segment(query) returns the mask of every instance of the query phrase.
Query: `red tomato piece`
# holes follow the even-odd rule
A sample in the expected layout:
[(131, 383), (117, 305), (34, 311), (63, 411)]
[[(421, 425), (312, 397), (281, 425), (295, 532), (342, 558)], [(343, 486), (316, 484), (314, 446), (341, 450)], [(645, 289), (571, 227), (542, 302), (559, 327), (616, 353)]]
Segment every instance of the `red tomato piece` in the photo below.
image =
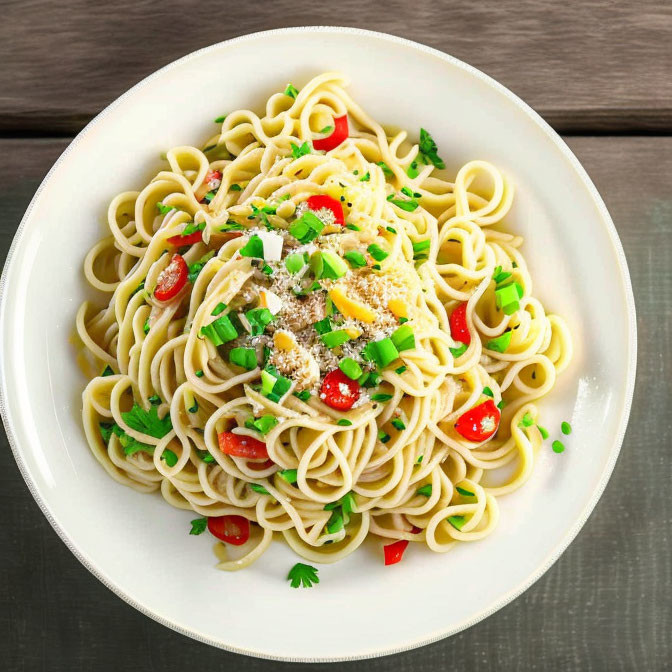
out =
[(398, 541), (384, 546), (384, 556), (385, 560), (384, 563), (386, 566), (395, 564), (401, 561), (404, 553), (409, 544), (409, 540), (398, 540)]
[(208, 517), (207, 526), (210, 533), (221, 541), (234, 545), (239, 546), (248, 541), (250, 534), (250, 527), (249, 520), (242, 516), (236, 515), (225, 515), (216, 517)]
[(342, 116), (343, 117), (334, 118), (334, 129), (330, 135), (322, 138), (317, 138), (313, 140), (313, 146), (315, 150), (319, 150), (330, 151), (339, 145), (349, 137), (347, 114)]
[(469, 345), (471, 342), (471, 335), (468, 329), (466, 315), (467, 303), (461, 303), (453, 311), (449, 319), (451, 333), (451, 337), (456, 341)]
[(351, 379), (339, 369), (335, 369), (326, 374), (320, 389), (320, 397), (324, 403), (333, 408), (339, 410), (349, 410), (358, 399), (360, 395), (360, 386), (357, 381)]
[(309, 209), (316, 212), (323, 209), (328, 209), (333, 213), (335, 223), (344, 226), (344, 215), (341, 202), (327, 195), (313, 195), (307, 199), (307, 204)]
[(218, 435), (219, 448), (222, 452), (233, 457), (239, 457), (256, 460), (267, 459), (269, 458), (265, 443), (249, 436), (236, 434), (232, 432), (223, 432)]
[(175, 254), (166, 268), (159, 275), (154, 295), (157, 300), (163, 302), (168, 301), (177, 296), (187, 283), (188, 277), (188, 267), (183, 257), (179, 254)]
[(167, 243), (178, 247), (183, 246), (187, 246), (202, 242), (202, 231), (197, 231), (186, 236), (180, 235), (173, 236), (167, 239)]
[(458, 433), (469, 441), (476, 442), (482, 442), (492, 437), (497, 430), (500, 421), (501, 415), (500, 411), (497, 407), (492, 399), (490, 399), (474, 407), (460, 416), (455, 424), (455, 428)]

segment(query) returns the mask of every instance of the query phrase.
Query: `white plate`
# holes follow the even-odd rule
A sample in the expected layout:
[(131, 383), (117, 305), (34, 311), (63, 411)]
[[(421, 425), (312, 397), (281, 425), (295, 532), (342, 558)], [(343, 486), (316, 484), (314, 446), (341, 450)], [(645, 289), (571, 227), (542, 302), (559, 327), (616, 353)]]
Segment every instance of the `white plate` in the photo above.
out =
[[(17, 462), (33, 495), (58, 534), (86, 567), (117, 594), (144, 613), (185, 634), (220, 647), (257, 656), (297, 660), (331, 660), (377, 656), (419, 646), (466, 628), (506, 604), (540, 577), (573, 539), (594, 507), (614, 466), (627, 422), (635, 376), (636, 346), (634, 302), (622, 247), (601, 198), (573, 154), (542, 119), (508, 90), (473, 68), (432, 49), (391, 36), (345, 28), (310, 28), (263, 32), (216, 45), (181, 59), (141, 82), (104, 111), (76, 138), (44, 180), (21, 223), (4, 270), (1, 292), (2, 415)], [(80, 396), (84, 383), (69, 340), (76, 310), (84, 296), (83, 256), (101, 236), (108, 202), (119, 191), (139, 188), (158, 170), (160, 153), (174, 145), (202, 143), (214, 130), (212, 118), (237, 108), (259, 109), (264, 100), (291, 80), (298, 87), (320, 71), (339, 69), (352, 77), (351, 93), (377, 120), (418, 132), (420, 125), (431, 130), (451, 171), (474, 157), (491, 161), (508, 173), (518, 187), (509, 225), (526, 237), (524, 248), (538, 295), (549, 309), (567, 317), (577, 347), (573, 363), (542, 408), (544, 424), (557, 431), (560, 420), (571, 420), (574, 431), (562, 456), (543, 448), (531, 481), (521, 490), (501, 499), (501, 522), (493, 536), (440, 555), (414, 547), (396, 567), (383, 567), (380, 551), (365, 547), (338, 564), (321, 567), (319, 587), (291, 590), (284, 576), (297, 558), (279, 542), (252, 568), (232, 575), (214, 570), (209, 538), (188, 536), (190, 513), (171, 508), (158, 496), (141, 495), (112, 481), (89, 453), (80, 423)]]

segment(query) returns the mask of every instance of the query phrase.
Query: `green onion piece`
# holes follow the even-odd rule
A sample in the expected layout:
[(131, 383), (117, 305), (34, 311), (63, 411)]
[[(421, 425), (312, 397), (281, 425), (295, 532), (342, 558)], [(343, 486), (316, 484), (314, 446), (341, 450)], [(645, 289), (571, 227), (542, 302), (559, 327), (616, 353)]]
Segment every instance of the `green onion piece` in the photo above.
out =
[(266, 326), (275, 318), (268, 308), (256, 308), (249, 310), (244, 314), (250, 325), (252, 336), (257, 336), (263, 334)]
[(463, 527), (466, 522), (465, 516), (448, 516), (447, 520), (455, 529), (459, 530)]
[(507, 402), (503, 399), (501, 399), (500, 402), (497, 403), (497, 408), (501, 410), (502, 409), (505, 407)]
[(344, 257), (348, 262), (352, 268), (360, 268), (366, 266), (366, 259), (362, 253), (357, 251), (352, 250), (345, 253)]
[(332, 331), (331, 321), (327, 316), (325, 318), (319, 321), (314, 323), (313, 326), (317, 332), (317, 333), (321, 335)]
[(494, 398), (494, 394), (490, 387), (487, 387), (487, 386), (483, 388), (483, 394), (487, 396), (492, 397)]
[(381, 261), (385, 259), (389, 256), (389, 253), (384, 250), (378, 245), (374, 243), (368, 246), (367, 250), (376, 261)]
[(534, 424), (534, 420), (532, 416), (529, 412), (526, 412), (522, 418), (518, 426), (521, 427), (529, 427), (533, 425)]
[(231, 363), (244, 368), (247, 370), (252, 370), (256, 368), (258, 364), (255, 348), (237, 347), (231, 350), (229, 354), (229, 360)]
[(407, 170), (407, 174), (409, 178), (413, 179), (417, 177), (419, 173), (417, 169), (418, 165), (417, 161), (413, 161), (409, 166)]
[(424, 456), (425, 455), (420, 455), (417, 460), (416, 463), (418, 465), (422, 463)]
[(497, 284), (499, 284), (507, 279), (511, 277), (512, 273), (510, 272), (502, 272), (502, 266), (497, 266), (493, 272), (493, 281)]
[(412, 245), (415, 260), (418, 257), (419, 253), (423, 252), (431, 247), (431, 240), (427, 239), (421, 241), (413, 242)]
[(157, 209), (161, 215), (165, 215), (171, 211), (177, 209), (173, 206), (167, 206), (160, 202), (157, 202), (156, 205)]
[(325, 225), (315, 214), (310, 211), (306, 211), (301, 217), (290, 224), (289, 229), (290, 234), (303, 243), (308, 243), (315, 239), (322, 231)]
[(294, 143), (290, 143), (292, 155), (292, 158), (297, 159), (303, 156), (311, 153), (311, 147), (307, 141), (298, 146)]
[(543, 440), (547, 440), (550, 436), (548, 430), (541, 426), (542, 425), (537, 425), (538, 430), (539, 430)]
[(403, 324), (409, 321), (410, 320), (406, 317), (400, 317), (398, 320), (400, 324)]
[(566, 421), (561, 423), (561, 432), (565, 435), (570, 435), (572, 431), (571, 425), (567, 422)]
[(112, 368), (108, 365), (102, 370), (101, 377), (105, 377), (110, 376), (115, 374)]
[(398, 234), (397, 233), (396, 229), (390, 226), (385, 226), (386, 230), (394, 235)]
[(333, 534), (341, 531), (344, 527), (344, 522), (342, 513), (334, 509), (326, 527), (329, 534)]
[(383, 368), (396, 360), (399, 356), (399, 352), (392, 338), (384, 338), (384, 339), (370, 343), (366, 346), (365, 350), (372, 360), (376, 363), (379, 368)]
[(168, 467), (172, 467), (176, 465), (178, 461), (178, 457), (173, 451), (169, 449), (165, 449), (162, 454), (160, 459), (165, 461)]
[(371, 396), (371, 400), (373, 401), (382, 402), (386, 402), (392, 399), (394, 395), (383, 393), (378, 393)]
[(431, 496), (432, 492), (432, 484), (427, 484), (416, 491), (416, 495), (421, 495), (429, 498)]
[(351, 426), (353, 423), (349, 420), (344, 418), (340, 418), (336, 423), (337, 425), (342, 426)]
[(388, 199), (390, 203), (405, 211), (410, 212), (414, 211), (419, 207), (419, 203), (413, 199), (409, 200), (405, 200), (397, 199), (391, 198), (393, 199)]
[(269, 275), (269, 276), (273, 274), (273, 270), (271, 266), (265, 263), (261, 270), (263, 274)]
[(143, 325), (143, 330), (145, 334), (148, 334), (150, 330), (149, 317), (147, 317)]
[(350, 379), (356, 380), (360, 378), (363, 372), (358, 362), (348, 356), (339, 362), (339, 367), (341, 371), (347, 375)]
[(266, 414), (252, 421), (251, 428), (252, 428), (264, 435), (266, 434), (274, 427), (278, 424), (278, 420), (274, 415)]
[(463, 496), (468, 497), (474, 497), (475, 493), (472, 492), (459, 486), (456, 486), (456, 488), (457, 492)]
[(372, 371), (363, 374), (358, 381), (361, 387), (369, 388), (376, 387), (379, 383), (382, 378), (381, 374), (376, 371)]
[(305, 261), (303, 255), (299, 253), (292, 253), (285, 258), (285, 265), (288, 271), (292, 274), (299, 273), (305, 265)]
[(262, 383), (261, 391), (262, 395), (267, 396), (271, 394), (274, 386), (278, 379), (271, 373), (265, 369), (261, 373), (261, 385)]
[(552, 450), (556, 453), (561, 453), (565, 450), (565, 446), (564, 445), (561, 441), (557, 440), (554, 440), (552, 444)]
[(284, 95), (288, 96), (294, 99), (296, 98), (299, 92), (291, 83), (288, 83), (288, 84), (284, 92)]
[(379, 161), (377, 164), (382, 170), (385, 176), (389, 177), (394, 176), (394, 173), (384, 161)]
[(443, 160), (438, 155), (438, 148), (433, 138), (425, 129), (421, 128), (420, 131), (419, 152), (422, 159), (425, 164), (431, 164), (440, 169), (446, 168)]
[(401, 193), (411, 198), (413, 197), (413, 191), (408, 187), (404, 186), (401, 190)]
[(459, 358), (468, 348), (467, 344), (461, 343), (458, 347), (454, 348), (449, 348), (450, 351), (454, 358)]
[(353, 224), (349, 223), (347, 225), (346, 223), (346, 228), (350, 230), (357, 231), (361, 231), (361, 228)]
[(310, 398), (311, 394), (309, 390), (303, 390), (299, 392), (295, 392), (294, 395), (302, 401), (306, 401)]
[(507, 350), (510, 344), (512, 335), (512, 331), (506, 331), (501, 335), (496, 338), (491, 340), (486, 344), (486, 348), (493, 351), (503, 353)]
[(217, 346), (233, 340), (238, 337), (238, 333), (231, 320), (228, 315), (221, 315), (218, 319), (208, 325), (201, 328), (201, 334), (209, 339)]
[(250, 483), (249, 485), (250, 489), (251, 489), (256, 492), (263, 495), (270, 495), (270, 492), (263, 486), (254, 483)]
[(215, 460), (213, 456), (206, 450), (197, 450), (198, 457), (205, 463), (211, 463), (215, 462)]
[(395, 374), (396, 373), (399, 375), (403, 374), (407, 369), (408, 368), (404, 365), (403, 365), (395, 369)]
[(219, 302), (211, 314), (214, 316), (218, 315), (224, 311), (227, 307), (226, 303)]
[(505, 314), (509, 315), (512, 314), (520, 308), (519, 300), (519, 295), (516, 286), (517, 283), (513, 283), (497, 288), (495, 292), (496, 307), (504, 309)]
[(349, 270), (347, 265), (337, 254), (325, 250), (322, 253), (323, 268), (321, 277), (328, 279), (338, 279), (346, 274)]
[(292, 385), (292, 381), (282, 376), (272, 367), (268, 367), (262, 371), (261, 377), (262, 387), (260, 392), (270, 400), (278, 403), (290, 389)]
[(198, 402), (194, 397), (194, 404), (190, 407), (187, 409), (189, 413), (197, 413), (199, 407)]
[(297, 469), (285, 469), (287, 470), (282, 470), (277, 473), (282, 479), (291, 484), (297, 483)]
[(242, 189), (241, 185), (234, 183), (229, 186), (229, 190), (231, 191), (235, 191), (237, 192), (242, 191)]
[(204, 374), (203, 370), (197, 370), (195, 373), (196, 376), (200, 378), (201, 376), (202, 378)]
[(364, 182), (366, 182), (370, 180), (370, 172), (367, 171), (363, 176), (359, 178), (359, 181)]
[(191, 525), (191, 529), (189, 533), (191, 535), (199, 535), (203, 533), (207, 527), (207, 518), (203, 517), (190, 521)]
[(391, 437), (385, 431), (381, 430), (379, 430), (377, 435), (379, 440), (384, 444), (390, 441)]
[(405, 423), (401, 419), (401, 418), (396, 417), (391, 420), (391, 423), (393, 427), (400, 431), (404, 430), (406, 427)]
[(148, 398), (148, 402), (153, 405), (157, 405), (161, 404), (161, 399), (158, 395), (154, 395)]
[(416, 345), (413, 331), (411, 327), (407, 325), (402, 325), (393, 332), (391, 336), (392, 341), (399, 352), (406, 350), (415, 349)]
[(321, 335), (320, 339), (325, 346), (331, 349), (332, 348), (337, 347), (350, 340), (350, 336), (348, 334), (345, 330), (336, 330)]
[(244, 257), (263, 258), (264, 254), (263, 240), (258, 236), (253, 234), (245, 245), (241, 248), (239, 250), (240, 255)]
[(321, 134), (325, 134), (330, 133), (334, 130), (334, 126), (332, 125), (327, 125), (318, 132)]

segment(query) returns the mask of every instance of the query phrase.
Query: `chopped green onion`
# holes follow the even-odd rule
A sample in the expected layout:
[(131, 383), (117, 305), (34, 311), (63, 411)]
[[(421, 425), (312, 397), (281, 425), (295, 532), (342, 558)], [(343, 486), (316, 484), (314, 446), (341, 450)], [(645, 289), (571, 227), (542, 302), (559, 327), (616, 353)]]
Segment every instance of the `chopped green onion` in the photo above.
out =
[(361, 231), (361, 228), (353, 224), (349, 223), (347, 225), (346, 223), (346, 228), (350, 230), (357, 231)]
[(197, 413), (199, 407), (198, 402), (194, 397), (194, 402), (192, 406), (187, 409), (189, 413)]
[(353, 359), (349, 357), (345, 357), (339, 364), (339, 369), (344, 373), (351, 379), (356, 380), (360, 378), (362, 374), (362, 370), (359, 364)]
[(202, 378), (204, 374), (203, 370), (197, 370), (195, 373), (196, 376), (200, 378), (201, 376)]
[(378, 245), (374, 243), (368, 246), (367, 250), (376, 261), (381, 261), (385, 259), (389, 256), (389, 253), (384, 250)]
[(385, 176), (390, 177), (394, 175), (394, 173), (384, 161), (379, 161), (377, 164), (382, 170)]
[(302, 401), (306, 401), (310, 398), (311, 394), (309, 390), (303, 390), (299, 392), (295, 392), (294, 395)]
[(237, 347), (231, 350), (229, 354), (229, 360), (231, 363), (244, 368), (247, 370), (252, 370), (256, 368), (258, 364), (255, 348)]
[(415, 349), (416, 345), (413, 331), (411, 327), (407, 325), (402, 325), (393, 332), (391, 336), (391, 339), (396, 348), (400, 352), (406, 350)]
[(148, 398), (148, 402), (153, 405), (160, 405), (161, 403), (161, 398), (157, 395), (153, 395)]
[(370, 180), (370, 172), (367, 171), (363, 176), (359, 178), (359, 181), (362, 182), (366, 182)]
[(340, 426), (350, 426), (353, 424), (350, 420), (343, 418), (342, 418), (338, 420), (336, 424)]
[(565, 446), (564, 445), (561, 441), (557, 440), (554, 440), (552, 444), (552, 450), (556, 453), (561, 453), (565, 450)]
[(475, 493), (472, 492), (459, 486), (456, 486), (456, 488), (457, 492), (463, 496), (468, 497), (474, 497)]
[(496, 307), (504, 309), (503, 310), (505, 314), (510, 315), (517, 311), (520, 307), (519, 300), (519, 294), (516, 287), (517, 283), (513, 283), (496, 288), (495, 292)]
[(264, 248), (262, 239), (257, 235), (253, 235), (244, 246), (239, 249), (240, 255), (244, 257), (250, 257), (263, 259), (264, 255)]
[(416, 463), (418, 465), (422, 463), (424, 456), (425, 455), (420, 455), (417, 460)]
[(545, 440), (549, 438), (549, 432), (545, 428), (540, 425), (537, 424), (537, 427), (541, 435), (543, 440)]
[(263, 334), (266, 326), (275, 318), (268, 308), (256, 308), (250, 310), (245, 313), (245, 316), (250, 325), (252, 336), (257, 336)]
[(172, 211), (176, 209), (174, 206), (167, 206), (160, 202), (156, 202), (156, 206), (158, 210), (161, 215), (165, 215)]
[(381, 430), (379, 430), (377, 434), (379, 440), (384, 444), (390, 441), (391, 437), (385, 431)]
[(494, 394), (490, 387), (487, 387), (487, 386), (483, 388), (483, 394), (487, 396), (492, 397), (494, 398)]
[(288, 96), (294, 99), (296, 98), (299, 92), (291, 83), (288, 83), (288, 84), (284, 92), (284, 95)]
[(510, 272), (502, 272), (502, 266), (497, 266), (493, 272), (493, 280), (497, 285), (509, 278), (513, 274)]
[(505, 407), (507, 402), (503, 399), (501, 399), (500, 402), (497, 403), (497, 408), (501, 410), (502, 409)]
[(295, 220), (289, 227), (290, 234), (296, 238), (302, 243), (308, 243), (315, 239), (322, 231), (325, 225), (315, 214), (310, 211), (306, 211), (300, 218)]
[(396, 199), (392, 198), (388, 198), (388, 201), (392, 204), (403, 210), (408, 212), (412, 212), (419, 207), (419, 203), (415, 199), (407, 200)]
[(327, 125), (318, 132), (321, 134), (325, 134), (330, 133), (334, 130), (334, 126), (332, 125)]
[(529, 412), (526, 412), (522, 418), (518, 426), (521, 427), (529, 427), (533, 425), (534, 424), (534, 420), (532, 416)]
[(338, 279), (346, 274), (349, 269), (345, 262), (337, 254), (324, 250), (321, 254), (323, 265), (323, 269), (320, 277), (328, 279)]
[(440, 169), (446, 168), (443, 160), (438, 155), (438, 148), (433, 138), (425, 129), (421, 128), (420, 131), (419, 152), (422, 159), (425, 164), (431, 164)]
[(191, 529), (189, 533), (191, 535), (199, 535), (203, 533), (207, 527), (207, 518), (203, 517), (190, 521), (191, 525)]
[(326, 528), (329, 534), (333, 534), (341, 531), (344, 527), (344, 522), (342, 513), (336, 510), (334, 510), (328, 522), (327, 523)]
[(278, 420), (274, 415), (266, 414), (256, 419), (251, 419), (248, 426), (246, 421), (246, 426), (259, 432), (263, 435), (267, 434), (270, 430), (278, 424)]
[(407, 170), (407, 174), (409, 178), (413, 179), (417, 177), (419, 173), (417, 169), (418, 165), (417, 161), (413, 161), (409, 166)]
[(407, 369), (408, 368), (404, 365), (403, 365), (395, 369), (395, 374), (396, 373), (399, 375), (403, 374)]
[(282, 376), (272, 367), (268, 367), (262, 371), (261, 379), (262, 381), (262, 394), (272, 401), (278, 403), (290, 389), (292, 385), (292, 381)]
[(404, 430), (406, 427), (405, 423), (401, 419), (401, 418), (396, 417), (391, 420), (391, 423), (393, 427), (400, 431)]
[(512, 331), (506, 331), (501, 335), (496, 338), (491, 340), (486, 343), (486, 348), (493, 351), (503, 353), (507, 350), (510, 344), (512, 335)]
[(406, 317), (400, 317), (398, 320), (400, 324), (403, 324), (409, 321), (410, 320)]
[(561, 431), (564, 435), (568, 435), (571, 434), (572, 430), (571, 425), (567, 422), (566, 421), (561, 423)]
[(379, 368), (382, 368), (388, 365), (394, 361), (399, 357), (399, 352), (392, 338), (385, 338), (381, 340), (369, 343), (365, 349), (366, 354), (370, 359), (376, 363)]
[(466, 522), (465, 516), (460, 516), (454, 515), (456, 516), (448, 516), (447, 520), (455, 529), (459, 530), (463, 527)]
[(215, 460), (213, 456), (206, 450), (197, 450), (198, 457), (205, 463), (211, 463), (215, 462)]
[(227, 115), (220, 115), (222, 116), (218, 116), (214, 121), (214, 123), (223, 123)]
[(105, 377), (110, 376), (115, 374), (111, 366), (107, 365), (106, 365), (101, 374), (101, 377)]
[(218, 315), (224, 311), (227, 307), (226, 303), (221, 302), (217, 304), (217, 305), (211, 314), (214, 316)]
[(378, 393), (371, 396), (371, 400), (373, 401), (382, 402), (386, 402), (392, 399), (394, 395), (383, 393)]
[(369, 388), (376, 387), (379, 383), (382, 378), (381, 374), (376, 371), (371, 371), (366, 373), (364, 373), (359, 379), (358, 381), (361, 387)]
[(366, 259), (361, 252), (352, 250), (345, 253), (344, 257), (353, 268), (360, 268), (366, 266)]
[(250, 483), (249, 485), (250, 489), (251, 489), (256, 492), (263, 495), (270, 495), (270, 492), (263, 486), (254, 483)]
[(386, 230), (394, 235), (398, 234), (397, 233), (397, 230), (390, 226), (385, 226)]
[(173, 451), (169, 449), (165, 449), (162, 454), (160, 459), (165, 461), (167, 466), (172, 467), (176, 465), (178, 461), (178, 457)]
[(321, 335), (332, 331), (331, 321), (327, 316), (321, 320), (313, 324), (313, 326), (317, 332), (317, 333)]
[(285, 469), (287, 470), (282, 470), (277, 473), (282, 479), (291, 484), (297, 483), (297, 469)]
[(467, 344), (462, 343), (457, 347), (453, 348), (453, 347), (449, 348), (450, 351), (454, 358), (459, 358), (468, 348)]
[(329, 348), (337, 347), (350, 340), (350, 336), (348, 335), (347, 331), (343, 330), (336, 330), (321, 335), (320, 339), (325, 346)]
[(143, 325), (143, 330), (145, 334), (148, 334), (150, 330), (149, 317), (147, 317)]
[(238, 335), (237, 331), (228, 315), (222, 315), (216, 320), (208, 325), (201, 327), (200, 333), (211, 341), (216, 346), (218, 346), (235, 339)]
[(229, 186), (229, 190), (239, 192), (237, 191), (242, 191), (242, 189), (241, 185), (234, 183)]
[(432, 491), (432, 484), (427, 484), (416, 491), (416, 495), (421, 495), (427, 497), (431, 497)]

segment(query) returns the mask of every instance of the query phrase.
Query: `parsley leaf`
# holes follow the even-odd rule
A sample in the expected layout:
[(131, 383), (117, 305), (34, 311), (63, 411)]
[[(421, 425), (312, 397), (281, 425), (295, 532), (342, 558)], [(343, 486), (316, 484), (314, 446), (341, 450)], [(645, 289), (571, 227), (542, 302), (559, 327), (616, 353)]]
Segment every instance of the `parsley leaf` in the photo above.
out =
[(289, 571), (287, 578), (290, 582), (291, 587), (296, 588), (300, 587), (300, 586), (309, 588), (314, 584), (320, 583), (317, 574), (319, 569), (303, 563), (297, 563)]
[(421, 128), (420, 133), (419, 151), (422, 159), (425, 164), (431, 164), (440, 169), (445, 168), (445, 164), (442, 159), (437, 155), (438, 148), (433, 138), (425, 129)]
[(295, 87), (290, 83), (289, 82), (284, 92), (284, 95), (286, 95), (294, 99), (296, 98), (299, 92), (297, 88)]
[(199, 535), (203, 533), (207, 527), (207, 518), (203, 517), (204, 518), (199, 518), (191, 521), (191, 529), (189, 533), (191, 535)]
[(292, 158), (297, 159), (305, 155), (312, 153), (311, 147), (307, 141), (300, 146), (297, 146), (294, 142), (290, 143), (292, 152)]
[(161, 419), (158, 416), (158, 411), (156, 406), (152, 406), (149, 411), (145, 411), (140, 405), (134, 404), (132, 410), (121, 414), (124, 421), (130, 428), (156, 438), (162, 438), (172, 430), (172, 424), (170, 414)]

